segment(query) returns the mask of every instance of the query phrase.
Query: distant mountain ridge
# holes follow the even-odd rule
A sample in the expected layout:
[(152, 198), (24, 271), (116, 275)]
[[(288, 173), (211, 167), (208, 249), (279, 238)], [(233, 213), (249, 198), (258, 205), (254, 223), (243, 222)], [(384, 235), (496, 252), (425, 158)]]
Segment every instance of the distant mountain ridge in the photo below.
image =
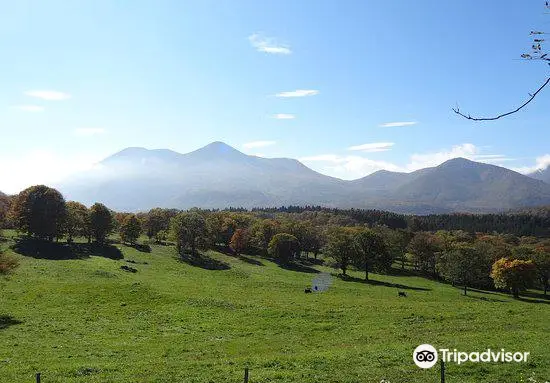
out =
[(530, 177), (540, 180), (546, 183), (550, 184), (550, 166), (549, 166), (544, 169), (535, 171), (535, 172), (529, 174)]
[(473, 212), (491, 212), (546, 204), (550, 204), (550, 185), (507, 169), (460, 158), (450, 160), (436, 167), (423, 169), (410, 173), (379, 171), (358, 180), (346, 181), (320, 174), (294, 159), (284, 158), (265, 158), (247, 155), (221, 142), (215, 142), (189, 153), (182, 154), (166, 149), (127, 148), (103, 160), (92, 169), (75, 175), (56, 185), (67, 199), (80, 201), (88, 205), (98, 201), (116, 210), (147, 210), (154, 207), (188, 208), (193, 207), (212, 208), (239, 207), (273, 207), (285, 205), (316, 205), (345, 208), (374, 208), (403, 213), (426, 214), (458, 211)]

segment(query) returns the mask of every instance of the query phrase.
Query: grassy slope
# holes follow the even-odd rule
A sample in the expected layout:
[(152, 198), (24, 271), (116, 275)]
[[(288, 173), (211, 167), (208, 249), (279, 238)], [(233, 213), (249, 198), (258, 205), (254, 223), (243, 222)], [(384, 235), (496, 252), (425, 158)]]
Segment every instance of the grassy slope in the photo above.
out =
[[(378, 382), (383, 378), (396, 382), (438, 382), (438, 370), (421, 370), (412, 363), (412, 349), (422, 343), (468, 351), (483, 350), (488, 347), (531, 352), (531, 361), (526, 364), (473, 364), (448, 366), (448, 382), (517, 382), (521, 375), (550, 379), (548, 336), (550, 332), (550, 306), (513, 300), (502, 294), (471, 293), (470, 297), (461, 296), (460, 291), (449, 286), (415, 277), (372, 276), (379, 281), (399, 284), (428, 290), (407, 290), (408, 298), (397, 298), (397, 288), (336, 279), (327, 293), (304, 294), (302, 289), (310, 283), (315, 274), (285, 270), (266, 260), (256, 259), (261, 265), (215, 253), (209, 253), (231, 267), (226, 270), (206, 270), (179, 262), (172, 247), (154, 246), (152, 253), (142, 253), (132, 248), (120, 246), (125, 258), (148, 263), (135, 265), (100, 257), (72, 260), (47, 260), (18, 256), (22, 266), (7, 280), (0, 280), (0, 314), (12, 317), (0, 323), (0, 382), (30, 382), (34, 372), (41, 371), (44, 382), (240, 382), (244, 366), (251, 366), (251, 382)], [(124, 263), (140, 270), (134, 274), (118, 269)]]

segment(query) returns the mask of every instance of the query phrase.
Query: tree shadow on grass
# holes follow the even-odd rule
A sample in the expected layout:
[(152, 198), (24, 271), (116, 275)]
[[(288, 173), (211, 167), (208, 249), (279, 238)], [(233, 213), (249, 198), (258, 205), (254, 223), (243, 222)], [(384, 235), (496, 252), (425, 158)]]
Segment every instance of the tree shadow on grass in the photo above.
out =
[(264, 266), (264, 264), (260, 261), (244, 255), (242, 254), (237, 254), (230, 248), (226, 246), (217, 244), (216, 246), (215, 244), (215, 251), (231, 257), (234, 257), (244, 262), (258, 266)]
[(539, 304), (550, 304), (550, 300), (545, 300), (533, 298), (529, 298), (524, 296), (521, 296), (518, 298), (515, 299), (522, 302), (530, 303)]
[(376, 286), (382, 286), (389, 287), (406, 290), (425, 291), (432, 291), (428, 288), (409, 286), (400, 284), (381, 281), (371, 279), (367, 280), (355, 277), (349, 276), (345, 276), (339, 273), (338, 277), (344, 281), (349, 282), (357, 282), (371, 285)]
[(135, 243), (137, 244), (124, 244), (125, 246), (133, 248), (141, 252), (149, 253), (152, 251), (150, 245), (146, 244), (139, 244)]
[(248, 257), (243, 255), (236, 255), (237, 258), (242, 261), (253, 265), (260, 266), (265, 266), (263, 265), (265, 264), (260, 261), (253, 258)]
[(324, 260), (322, 259), (308, 258), (306, 258), (301, 261), (306, 265), (324, 265)]
[(525, 297), (533, 298), (543, 300), (549, 300), (550, 302), (550, 295), (545, 295), (542, 293), (537, 292), (533, 291), (526, 291), (522, 293), (522, 296)]
[(6, 329), (7, 328), (11, 326), (23, 323), (22, 321), (18, 320), (13, 317), (9, 315), (0, 315), (0, 330)]
[(122, 252), (115, 246), (107, 244), (102, 245), (94, 243), (71, 243), (73, 244), (64, 243), (50, 242), (27, 237), (22, 237), (11, 247), (13, 251), (24, 256), (40, 259), (58, 260), (79, 259), (87, 258), (91, 256), (98, 256), (113, 259), (123, 259)]
[(320, 273), (320, 271), (311, 267), (307, 265), (302, 262), (296, 261), (292, 262), (286, 263), (278, 263), (279, 267), (284, 268), (282, 269), (293, 271), (305, 273)]
[(178, 258), (180, 262), (188, 264), (192, 266), (202, 268), (208, 270), (227, 270), (231, 268), (229, 264), (225, 262), (216, 259), (204, 254), (198, 253), (194, 255), (189, 254), (185, 254)]

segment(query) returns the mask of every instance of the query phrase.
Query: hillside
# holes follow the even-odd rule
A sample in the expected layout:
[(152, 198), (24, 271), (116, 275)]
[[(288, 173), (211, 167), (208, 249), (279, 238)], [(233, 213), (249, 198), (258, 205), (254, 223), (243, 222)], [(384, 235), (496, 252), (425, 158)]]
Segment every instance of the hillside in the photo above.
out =
[[(372, 275), (370, 285), (358, 280), (343, 281), (333, 275), (331, 288), (325, 293), (304, 294), (304, 287), (310, 286), (317, 270), (336, 272), (332, 269), (313, 265), (302, 272), (284, 269), (266, 259), (249, 256), (238, 258), (212, 252), (208, 253), (218, 270), (210, 270), (180, 262), (171, 246), (153, 246), (150, 253), (117, 244), (122, 260), (76, 253), (71, 259), (51, 260), (26, 249), (27, 256), (16, 255), (21, 265), (9, 279), (1, 280), (0, 309), (0, 373), (3, 381), (15, 383), (33, 381), (34, 372), (41, 371), (43, 382), (191, 382), (242, 382), (243, 368), (248, 365), (252, 382), (380, 382), (383, 378), (392, 382), (424, 383), (438, 380), (439, 369), (421, 370), (412, 364), (411, 353), (416, 345), (430, 341), (437, 346), (470, 351), (485, 349), (529, 350), (534, 359), (527, 369), (514, 363), (454, 365), (448, 367), (449, 382), (478, 383), (481, 375), (486, 382), (518, 382), (521, 374), (542, 379), (550, 376), (549, 363), (540, 362), (548, 352), (544, 339), (548, 336), (548, 305), (510, 299), (508, 294), (472, 292), (465, 298), (459, 289), (419, 277)], [(136, 274), (119, 269), (124, 264), (138, 269)], [(406, 291), (407, 298), (398, 297), (396, 291)], [(351, 272), (352, 276), (363, 277), (362, 273)]]
[(374, 208), (403, 213), (426, 214), (458, 211), (489, 212), (550, 203), (550, 185), (504, 168), (461, 159), (450, 160), (436, 167), (423, 169), (410, 173), (378, 172), (354, 181), (344, 181), (317, 173), (296, 160), (285, 158), (264, 158), (247, 155), (221, 142), (215, 142), (190, 153), (182, 154), (164, 149), (127, 148), (103, 160), (91, 170), (77, 174), (57, 185), (67, 199), (80, 201), (88, 205), (98, 201), (116, 210), (147, 210), (154, 207), (181, 208), (271, 207), (287, 205), (316, 205), (345, 208)]
[(505, 168), (476, 162), (461, 158), (455, 158), (427, 171), (395, 189), (391, 194), (393, 198), (399, 201), (409, 201), (422, 202), (436, 206), (444, 206), (454, 211), (468, 211), (473, 212), (486, 211), (500, 211), (516, 207), (544, 205), (550, 198), (550, 186), (540, 181), (535, 180)]

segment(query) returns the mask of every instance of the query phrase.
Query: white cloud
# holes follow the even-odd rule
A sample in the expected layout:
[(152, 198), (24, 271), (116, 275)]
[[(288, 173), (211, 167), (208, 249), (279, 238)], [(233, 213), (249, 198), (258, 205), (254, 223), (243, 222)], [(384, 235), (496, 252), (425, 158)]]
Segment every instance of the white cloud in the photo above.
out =
[(252, 142), (249, 142), (242, 145), (245, 149), (260, 148), (275, 145), (276, 143), (276, 141), (256, 141)]
[(52, 185), (60, 181), (69, 175), (76, 172), (91, 169), (96, 163), (102, 159), (101, 155), (82, 154), (62, 157), (54, 152), (46, 150), (33, 150), (16, 156), (4, 154), (0, 156), (0, 163), (4, 164), (0, 168), (0, 191), (7, 193), (17, 193), (30, 186), (40, 184)]
[(257, 51), (272, 54), (288, 55), (292, 53), (291, 48), (287, 45), (281, 44), (276, 41), (276, 39), (267, 37), (259, 33), (255, 33), (248, 37), (250, 43)]
[(348, 150), (353, 151), (374, 152), (379, 152), (386, 151), (390, 150), (394, 143), (386, 142), (381, 142), (379, 143), (369, 143), (361, 145), (353, 146), (349, 147)]
[(280, 113), (279, 114), (275, 114), (271, 117), (273, 118), (278, 119), (295, 119), (295, 115), (294, 114), (290, 114)]
[(550, 167), (550, 154), (546, 154), (544, 155), (536, 158), (536, 162), (533, 166), (529, 166), (513, 168), (511, 169), (513, 170), (523, 174), (529, 174), (538, 171), (545, 170), (549, 165)]
[(416, 125), (417, 123), (418, 122), (410, 121), (406, 121), (404, 122), (389, 122), (378, 125), (381, 127), (400, 127)]
[(299, 90), (283, 92), (278, 93), (274, 96), (279, 97), (285, 98), (300, 97), (313, 96), (319, 94), (319, 90), (303, 90), (299, 89)]
[(471, 159), (479, 152), (479, 148), (470, 143), (466, 143), (454, 146), (449, 150), (443, 150), (436, 152), (420, 154), (412, 154), (410, 161), (406, 166), (406, 171), (413, 171), (428, 167), (436, 166), (448, 160), (459, 157)]
[(101, 128), (78, 128), (73, 131), (74, 135), (79, 136), (89, 137), (90, 136), (99, 135), (105, 133), (105, 129)]
[[(314, 169), (322, 173), (345, 179), (355, 179), (360, 178), (379, 170), (386, 170), (400, 172), (409, 172), (429, 167), (437, 166), (446, 161), (454, 158), (461, 157), (480, 162), (489, 163), (497, 163), (514, 160), (503, 155), (497, 154), (480, 154), (481, 149), (473, 144), (469, 143), (464, 143), (450, 148), (428, 153), (416, 153), (411, 155), (409, 159), (404, 165), (400, 165), (390, 162), (385, 161), (373, 160), (367, 157), (358, 155), (346, 155), (326, 154), (304, 157), (299, 159), (300, 161), (311, 164)], [(368, 152), (385, 150), (393, 145), (390, 143), (372, 143), (348, 148), (348, 150), (362, 150)], [(550, 164), (550, 155), (538, 159), (538, 168), (543, 168), (544, 164)]]
[(333, 154), (320, 155), (300, 158), (300, 161), (305, 163), (312, 162), (321, 164), (314, 167), (320, 172), (344, 179), (350, 180), (360, 178), (379, 170), (385, 169), (392, 171), (401, 171), (402, 169), (397, 165), (384, 161), (379, 161), (360, 156), (341, 156)]
[(12, 107), (15, 109), (26, 112), (42, 112), (46, 109), (44, 107), (35, 105), (19, 105)]
[(57, 101), (66, 100), (71, 98), (71, 95), (63, 92), (58, 91), (46, 90), (29, 90), (31, 91), (26, 91), (24, 94), (28, 96), (38, 98), (49, 101)]

